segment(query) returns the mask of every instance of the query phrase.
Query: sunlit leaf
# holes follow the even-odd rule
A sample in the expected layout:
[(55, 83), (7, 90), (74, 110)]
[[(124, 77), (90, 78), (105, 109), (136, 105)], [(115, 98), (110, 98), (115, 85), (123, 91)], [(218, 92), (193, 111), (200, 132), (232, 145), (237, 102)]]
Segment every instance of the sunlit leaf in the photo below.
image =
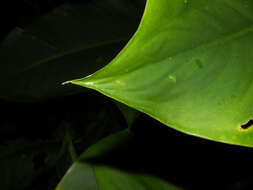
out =
[(167, 125), (186, 133), (222, 142), (248, 146), (253, 146), (253, 139), (252, 122), (248, 123), (253, 117), (253, 62), (253, 1), (243, 0), (209, 0), (205, 1), (197, 0), (148, 0), (143, 19), (136, 34), (120, 54), (107, 66), (89, 77), (73, 81), (73, 83), (97, 90), (104, 94), (147, 114)]

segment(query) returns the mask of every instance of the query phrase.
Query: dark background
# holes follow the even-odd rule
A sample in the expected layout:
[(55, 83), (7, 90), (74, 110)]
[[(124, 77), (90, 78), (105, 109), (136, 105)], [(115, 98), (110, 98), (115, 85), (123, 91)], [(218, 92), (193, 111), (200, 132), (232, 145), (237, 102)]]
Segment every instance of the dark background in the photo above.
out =
[[(126, 128), (127, 124), (123, 116), (114, 101), (94, 91), (87, 93), (80, 93), (75, 95), (57, 98), (34, 103), (19, 103), (0, 100), (1, 115), (0, 120), (0, 190), (7, 190), (22, 189), (27, 190), (54, 189), (57, 184), (72, 162), (65, 145), (67, 136), (69, 135), (78, 155), (101, 138)], [(229, 189), (233, 190), (246, 189), (253, 189), (252, 149), (214, 142), (183, 134), (165, 126), (151, 118), (142, 114), (134, 123), (133, 129), (139, 149), (124, 149), (124, 159), (129, 161), (116, 164), (123, 168), (135, 168), (136, 159), (150, 166), (144, 170), (188, 189)], [(9, 0), (0, 5), (1, 20), (0, 40), (4, 38), (13, 27), (20, 25), (26, 25), (64, 2), (75, 2), (88, 3), (89, 0), (78, 1), (56, 0)], [(140, 148), (149, 158), (137, 156)]]

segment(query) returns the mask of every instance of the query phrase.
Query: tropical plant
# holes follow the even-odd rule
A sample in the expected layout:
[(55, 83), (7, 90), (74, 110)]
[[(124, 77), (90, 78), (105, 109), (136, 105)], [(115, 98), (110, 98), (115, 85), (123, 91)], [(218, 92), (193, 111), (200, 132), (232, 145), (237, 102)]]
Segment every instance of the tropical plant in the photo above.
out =
[[(149, 190), (203, 189), (203, 186), (185, 184), (173, 179), (168, 168), (162, 169), (171, 158), (163, 154), (170, 151), (172, 142), (164, 141), (168, 136), (162, 136), (152, 137), (153, 130), (145, 136), (135, 129), (136, 120), (143, 113), (160, 122), (161, 129), (165, 125), (177, 131), (217, 142), (218, 146), (230, 146), (222, 143), (244, 146), (249, 148), (233, 147), (237, 150), (249, 151), (253, 144), (252, 128), (253, 124), (253, 65), (251, 61), (253, 57), (253, 2), (246, 0), (147, 0), (143, 15), (144, 0), (91, 0), (84, 4), (66, 3), (46, 14), (30, 25), (17, 27), (9, 33), (2, 43), (0, 50), (1, 69), (0, 74), (0, 97), (8, 101), (39, 102), (54, 98), (80, 94), (79, 102), (87, 96), (98, 96), (101, 102), (110, 100), (93, 92), (95, 90), (112, 99), (124, 117), (126, 125), (105, 130), (105, 127), (99, 135), (79, 137), (87, 150), (76, 151), (75, 140), (76, 132), (68, 121), (61, 122), (59, 132), (53, 132), (59, 135), (64, 130), (60, 151), (56, 156), (52, 152), (58, 148), (57, 142), (52, 142), (56, 147), (52, 150), (46, 150), (50, 164), (55, 166), (59, 161), (64, 164), (56, 168), (61, 174), (66, 173), (55, 189), (60, 190), (129, 190)], [(26, 160), (29, 176), (34, 173), (30, 160), (41, 151), (36, 151)], [(86, 129), (85, 134), (89, 134), (89, 130), (94, 130), (94, 124), (90, 124)], [(232, 188), (247, 189), (249, 185)], [(108, 117), (105, 109), (102, 120)], [(158, 155), (159, 160), (153, 158), (150, 154)], [(9, 148), (3, 148), (8, 156)], [(167, 145), (170, 149), (157, 147)], [(35, 147), (44, 144), (38, 141)], [(162, 165), (157, 164), (161, 158)]]

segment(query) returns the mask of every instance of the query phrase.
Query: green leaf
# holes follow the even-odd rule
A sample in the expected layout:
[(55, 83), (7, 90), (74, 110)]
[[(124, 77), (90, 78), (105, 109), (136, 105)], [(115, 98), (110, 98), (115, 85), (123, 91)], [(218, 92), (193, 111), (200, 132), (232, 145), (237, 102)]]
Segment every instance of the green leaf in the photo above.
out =
[[(79, 161), (74, 164), (68, 171), (59, 184), (56, 189), (59, 190), (73, 190), (71, 189), (80, 190), (130, 190), (177, 190), (182, 189), (168, 183), (164, 180), (159, 178), (152, 175), (142, 173), (132, 172), (126, 170), (120, 169), (107, 163), (100, 163), (94, 160), (98, 159), (104, 160), (103, 156), (107, 154), (111, 155), (118, 150), (122, 150), (125, 146), (132, 146), (129, 143), (133, 142), (133, 137), (127, 130), (108, 137), (104, 139), (95, 145), (90, 148), (86, 152), (82, 154)], [(111, 157), (110, 161), (114, 159)]]
[(56, 166), (56, 171), (58, 175), (62, 177), (65, 173), (69, 167), (71, 165), (72, 165), (75, 160), (76, 160), (77, 156), (74, 145), (73, 144), (73, 138), (70, 131), (71, 125), (66, 122), (65, 121), (62, 125), (65, 130), (65, 133), (60, 151), (59, 150), (58, 158)]
[(25, 155), (19, 156), (11, 157), (7, 159), (1, 159), (0, 162), (0, 176), (1, 180), (0, 181), (1, 189), (18, 189), (22, 190), (30, 184), (31, 184), (34, 174), (35, 176), (35, 171), (33, 167), (33, 161), (31, 156), (30, 155), (28, 156), (24, 154)]
[(141, 5), (127, 0), (123, 0), (119, 2), (116, 0), (92, 0), (88, 3), (64, 4), (45, 15), (35, 22), (27, 26), (20, 26), (15, 28), (6, 38), (2, 43), (0, 47), (0, 98), (9, 99), (19, 101), (34, 101), (72, 94), (84, 90), (76, 86), (69, 88), (62, 86), (61, 83), (72, 78), (76, 78), (93, 73), (98, 69), (102, 67), (114, 57), (122, 48), (130, 38), (138, 26), (142, 10)]
[(149, 115), (167, 125), (186, 133), (222, 142), (253, 147), (253, 127), (240, 127), (253, 118), (253, 63), (253, 1), (243, 0), (209, 0), (205, 1), (197, 0), (148, 0), (142, 22), (137, 32), (128, 44), (114, 60), (104, 68), (89, 77), (78, 80), (71, 81), (75, 84), (94, 89), (125, 104)]
[(134, 109), (127, 106), (126, 105), (116, 101), (117, 102), (115, 102), (118, 108), (119, 108), (125, 119), (129, 128), (131, 128), (134, 122), (138, 117), (141, 113)]
[[(51, 141), (45, 141), (34, 139), (32, 141), (23, 139), (16, 139), (18, 140), (9, 141), (6, 146), (0, 146), (0, 187), (5, 190), (18, 189), (20, 190), (27, 189), (31, 186), (39, 179), (41, 180), (41, 177), (46, 174), (48, 177), (48, 172), (53, 168), (58, 159), (56, 158), (59, 147), (58, 143)], [(42, 185), (46, 185), (45, 181)]]

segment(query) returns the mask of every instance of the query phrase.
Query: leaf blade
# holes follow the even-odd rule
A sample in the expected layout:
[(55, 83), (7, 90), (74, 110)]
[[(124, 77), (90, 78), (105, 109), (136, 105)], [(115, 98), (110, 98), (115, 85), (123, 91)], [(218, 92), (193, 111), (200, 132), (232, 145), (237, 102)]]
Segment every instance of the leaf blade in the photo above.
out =
[(81, 92), (85, 89), (74, 86), (67, 88), (60, 84), (68, 79), (81, 77), (84, 73), (87, 75), (102, 67), (114, 57), (122, 48), (129, 39), (137, 27), (140, 14), (142, 8), (136, 7), (134, 2), (122, 1), (119, 4), (116, 0), (96, 1), (93, 0), (88, 3), (66, 3), (54, 9), (34, 22), (26, 26), (18, 26), (5, 38), (0, 47), (0, 57), (1, 63), (0, 68), (0, 97), (8, 100), (33, 102)]
[(182, 189), (171, 184), (155, 176), (143, 173), (134, 172), (130, 172), (126, 170), (119, 168), (115, 167), (112, 163), (100, 163), (92, 160), (100, 159), (104, 160), (103, 156), (107, 154), (111, 155), (111, 160), (113, 160), (113, 152), (124, 149), (125, 146), (132, 146), (130, 142), (133, 142), (133, 136), (127, 129), (114, 135), (107, 137), (98, 143), (91, 147), (85, 152), (81, 156), (78, 162), (74, 163), (58, 185), (56, 190), (65, 190), (74, 189), (79, 190), (83, 189), (88, 190), (113, 190), (119, 189), (126, 190), (130, 189), (137, 190), (154, 190), (158, 189), (165, 190), (177, 190)]
[(253, 103), (251, 96), (253, 92), (253, 65), (251, 64), (253, 47), (251, 43), (253, 39), (252, 33), (253, 29), (253, 3), (246, 1), (210, 1), (202, 2), (198, 0), (184, 1), (168, 1), (164, 0), (154, 1), (149, 0), (140, 27), (128, 44), (110, 64), (89, 77), (72, 82), (76, 84), (97, 90), (104, 94), (147, 114), (165, 124), (185, 133), (221, 142), (253, 147), (253, 139), (251, 127), (244, 131), (240, 127), (253, 117), (252, 107)]

